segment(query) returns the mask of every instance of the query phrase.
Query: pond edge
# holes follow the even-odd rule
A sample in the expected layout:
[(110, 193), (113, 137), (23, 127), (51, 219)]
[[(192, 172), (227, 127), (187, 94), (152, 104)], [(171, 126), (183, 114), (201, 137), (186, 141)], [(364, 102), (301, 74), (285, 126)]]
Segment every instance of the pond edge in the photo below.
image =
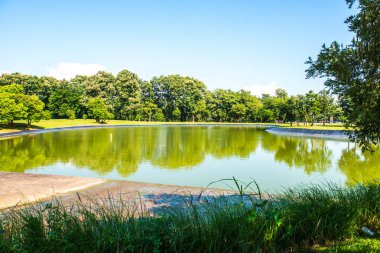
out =
[(156, 123), (154, 124), (124, 124), (106, 125), (108, 124), (100, 125), (91, 125), (73, 126), (53, 128), (32, 130), (27, 130), (16, 132), (0, 133), (0, 138), (14, 137), (21, 136), (38, 134), (68, 130), (90, 129), (101, 128), (107, 128), (130, 127), (147, 127), (158, 126), (162, 127), (189, 126), (236, 126), (253, 127), (266, 129), (265, 131), (272, 134), (291, 136), (304, 137), (313, 137), (326, 138), (341, 139), (348, 140), (348, 130), (317, 130), (298, 128), (287, 128), (279, 126), (269, 124), (231, 123), (212, 123), (214, 124), (194, 123), (189, 124), (183, 123), (173, 124), (161, 123)]

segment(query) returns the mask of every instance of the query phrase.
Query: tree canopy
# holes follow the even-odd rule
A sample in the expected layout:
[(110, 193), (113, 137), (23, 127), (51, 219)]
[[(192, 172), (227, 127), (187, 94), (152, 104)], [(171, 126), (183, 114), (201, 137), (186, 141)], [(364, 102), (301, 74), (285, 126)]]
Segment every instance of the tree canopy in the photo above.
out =
[(324, 44), (316, 60), (310, 59), (306, 62), (310, 67), (306, 70), (307, 78), (316, 77), (323, 77), (327, 79), (325, 82), (326, 87), (338, 96), (343, 113), (347, 120), (347, 125), (354, 128), (351, 138), (355, 141), (359, 142), (364, 149), (371, 149), (373, 145), (378, 144), (380, 139), (380, 68), (379, 64), (380, 60), (380, 0), (345, 0), (351, 9), (356, 3), (360, 12), (347, 18), (345, 22), (348, 26), (349, 30), (354, 33), (354, 37), (349, 45), (342, 45), (335, 41), (328, 46)]
[[(311, 91), (305, 94), (290, 97), (284, 89), (278, 89), (273, 96), (265, 94), (261, 97), (254, 96), (250, 92), (245, 90), (235, 91), (222, 89), (208, 90), (203, 82), (193, 77), (177, 75), (171, 75), (155, 77), (148, 81), (143, 80), (128, 70), (123, 70), (115, 76), (111, 73), (101, 71), (91, 76), (77, 76), (69, 80), (57, 80), (51, 77), (25, 75), (18, 73), (0, 75), (0, 99), (2, 103), (0, 111), (0, 121), (10, 123), (16, 120), (26, 120), (30, 123), (46, 117), (75, 119), (89, 117), (103, 123), (112, 118), (127, 120), (160, 121), (203, 121), (226, 122), (291, 122), (307, 124), (312, 124), (316, 121), (324, 122), (331, 117), (337, 117), (337, 111), (342, 111), (328, 91), (317, 93)], [(29, 108), (27, 113), (24, 108), (33, 106), (37, 108)]]

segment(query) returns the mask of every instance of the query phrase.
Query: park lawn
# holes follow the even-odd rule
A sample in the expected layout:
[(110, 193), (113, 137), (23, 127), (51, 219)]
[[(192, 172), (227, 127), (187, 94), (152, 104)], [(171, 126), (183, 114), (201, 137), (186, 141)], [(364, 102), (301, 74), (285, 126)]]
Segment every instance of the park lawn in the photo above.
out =
[[(71, 120), (69, 119), (52, 119), (50, 120), (42, 120), (38, 122), (34, 122), (30, 128), (27, 128), (26, 121), (15, 121), (14, 126), (10, 128), (4, 124), (0, 124), (0, 133), (14, 132), (27, 130), (44, 129), (57, 128), (61, 127), (82, 126), (90, 126), (103, 125), (105, 124), (98, 123), (93, 119), (86, 119), (88, 120), (78, 119)], [(179, 124), (183, 125), (184, 124), (192, 125), (197, 124), (232, 124), (234, 123), (226, 122), (221, 123), (217, 122), (155, 122), (139, 121), (117, 120), (110, 120), (105, 123), (107, 125), (149, 125), (166, 124), (170, 124), (174, 125)], [(240, 124), (253, 124), (251, 123), (237, 123)]]
[(324, 125), (320, 123), (315, 124), (312, 126), (309, 125), (305, 126), (302, 124), (297, 125), (293, 123), (293, 124), (291, 127), (289, 123), (285, 123), (287, 124), (279, 124), (279, 126), (290, 128), (301, 129), (320, 130), (350, 130), (350, 128), (348, 128), (348, 129), (343, 126), (344, 125), (340, 123), (326, 124)]
[(380, 239), (378, 238), (359, 238), (357, 239), (344, 241), (342, 242), (335, 242), (332, 246), (324, 247), (316, 247), (316, 251), (319, 252), (327, 253), (338, 252), (380, 252)]
[[(146, 125), (169, 124), (175, 125), (178, 124), (186, 124), (190, 125), (197, 124), (240, 124), (252, 124), (274, 126), (290, 128), (308, 129), (315, 130), (345, 130), (345, 127), (340, 123), (321, 125), (323, 124), (314, 124), (314, 126), (306, 126), (293, 124), (291, 127), (289, 123), (282, 124), (274, 123), (240, 123), (222, 122), (224, 123), (216, 122), (153, 122), (139, 121), (117, 120), (110, 120), (105, 124), (109, 125), (137, 125)], [(42, 120), (38, 122), (34, 122), (30, 128), (27, 128), (26, 121), (16, 121), (13, 127), (6, 126), (5, 124), (0, 124), (0, 133), (5, 133), (23, 131), (27, 130), (42, 129), (46, 129), (63, 127), (80, 126), (89, 126), (104, 125), (104, 124), (98, 123), (92, 119), (76, 119), (72, 120), (68, 119), (53, 119), (49, 120)]]

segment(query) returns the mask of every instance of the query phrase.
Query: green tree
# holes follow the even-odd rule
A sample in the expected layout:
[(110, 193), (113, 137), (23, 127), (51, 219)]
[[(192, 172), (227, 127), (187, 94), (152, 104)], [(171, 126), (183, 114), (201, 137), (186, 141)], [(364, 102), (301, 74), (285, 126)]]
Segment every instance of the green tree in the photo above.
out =
[(274, 97), (276, 98), (275, 102), (278, 109), (279, 115), (279, 120), (284, 123), (286, 120), (287, 115), (289, 112), (289, 104), (287, 103), (288, 97), (288, 96), (287, 92), (283, 89), (278, 88), (275, 92), (276, 96)]
[(319, 114), (320, 112), (320, 106), (318, 98), (318, 94), (317, 94), (310, 90), (305, 96), (305, 108), (308, 118), (310, 121), (311, 126), (313, 126), (316, 118)]
[(292, 126), (294, 121), (298, 121), (297, 120), (299, 117), (299, 113), (297, 109), (297, 105), (299, 102), (297, 98), (298, 97), (292, 96), (286, 100), (286, 105), (285, 103), (286, 108), (286, 112), (285, 121), (290, 122), (291, 127)]
[(20, 113), (24, 116), (22, 118), (26, 120), (27, 122), (28, 127), (30, 127), (32, 122), (37, 122), (45, 118), (46, 114), (44, 111), (44, 107), (45, 107), (44, 103), (35, 95), (17, 95), (18, 97), (18, 103), (22, 104), (22, 111), (24, 112)]
[[(333, 93), (338, 95), (339, 99), (345, 100), (349, 106), (342, 108), (347, 119), (346, 125), (355, 128), (351, 136), (352, 140), (359, 142), (363, 149), (371, 149), (372, 145), (378, 144), (380, 139), (380, 68), (379, 64), (380, 60), (380, 0), (358, 0), (358, 13), (349, 17), (345, 22), (348, 26), (350, 31), (355, 34), (350, 45), (341, 45), (337, 42), (333, 42), (330, 46), (323, 45), (318, 57), (315, 61), (310, 58), (306, 63), (310, 66), (306, 71), (307, 78), (316, 77), (322, 77), (326, 78), (325, 84)], [(347, 4), (351, 8), (356, 1), (354, 0), (346, 0)]]
[(17, 84), (9, 84), (11, 85), (0, 86), (0, 93), (4, 93), (19, 94), (23, 94), (24, 92), (24, 90), (22, 86)]
[(74, 120), (75, 118), (75, 112), (73, 110), (69, 109), (66, 111), (66, 115), (70, 120)]
[(135, 73), (133, 73), (127, 70), (123, 70), (119, 72), (116, 78), (116, 100), (115, 105), (114, 112), (117, 118), (124, 119), (135, 120), (141, 118), (141, 110), (143, 106), (141, 99), (141, 90), (142, 82)]
[(181, 110), (180, 112), (179, 108), (175, 108), (172, 113), (172, 118), (177, 121), (181, 119)]
[(74, 81), (79, 82), (83, 81), (82, 86), (83, 84), (84, 90), (84, 94), (82, 99), (84, 104), (87, 104), (91, 98), (101, 98), (108, 107), (113, 111), (115, 106), (116, 100), (116, 87), (115, 89), (116, 82), (116, 78), (110, 73), (104, 71), (100, 71), (92, 76), (86, 78), (80, 76)]
[[(191, 120), (195, 121), (197, 110), (196, 108), (198, 101), (205, 99), (206, 87), (203, 82), (191, 77), (186, 77), (178, 75), (170, 75), (168, 76), (154, 77), (151, 81), (157, 106), (162, 109), (165, 115), (166, 119), (170, 120), (171, 119), (184, 121)], [(180, 120), (176, 118), (179, 114), (174, 112), (177, 108), (180, 112)]]
[(69, 110), (74, 112), (74, 116), (80, 117), (84, 110), (85, 109), (81, 102), (84, 91), (82, 86), (72, 82), (62, 81), (56, 89), (52, 93), (49, 99), (48, 107), (52, 114), (54, 118), (59, 118), (68, 117), (67, 112)]
[(244, 118), (247, 109), (245, 105), (240, 103), (238, 103), (233, 105), (230, 112), (231, 118), (238, 122), (241, 122)]
[(21, 116), (21, 112), (22, 112), (20, 104), (17, 104), (14, 98), (8, 93), (0, 93), (0, 122), (5, 122), (9, 124), (11, 124), (16, 118)]
[(322, 119), (323, 124), (324, 126), (326, 122), (329, 118), (329, 117), (333, 116), (334, 111), (336, 107), (334, 103), (334, 99), (329, 93), (327, 90), (323, 90), (318, 93), (318, 96), (320, 111)]
[(105, 123), (107, 119), (108, 120), (111, 119), (114, 117), (112, 113), (110, 113), (107, 106), (104, 101), (100, 98), (99, 97), (97, 98), (91, 98), (88, 103), (87, 108), (88, 108), (89, 116), (94, 118), (98, 123)]

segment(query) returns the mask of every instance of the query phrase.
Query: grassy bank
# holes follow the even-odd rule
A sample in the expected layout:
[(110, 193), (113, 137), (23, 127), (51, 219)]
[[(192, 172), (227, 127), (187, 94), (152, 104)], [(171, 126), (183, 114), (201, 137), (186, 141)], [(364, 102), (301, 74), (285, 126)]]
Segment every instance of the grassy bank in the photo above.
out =
[[(353, 188), (343, 188), (332, 185), (285, 191), (280, 197), (262, 199), (256, 195), (242, 195), (231, 202), (231, 197), (200, 198), (196, 196), (187, 201), (180, 207), (162, 209), (159, 214), (153, 215), (140, 205), (126, 203), (119, 199), (93, 200), (89, 202), (79, 202), (68, 207), (57, 201), (34, 205), (23, 209), (3, 211), (0, 221), (0, 252), (7, 252), (293, 252), (306, 251), (339, 252), (343, 250), (350, 252), (374, 252), (379, 249), (380, 215), (380, 185), (376, 183), (365, 186), (357, 186)], [(375, 232), (375, 236), (368, 236), (360, 230), (364, 226)]]
[[(77, 119), (73, 120), (65, 119), (54, 119), (50, 120), (44, 120), (37, 122), (33, 123), (31, 127), (28, 129), (26, 122), (20, 121), (16, 121), (13, 126), (9, 126), (5, 124), (0, 124), (0, 133), (23, 131), (30, 129), (45, 129), (61, 127), (80, 126), (92, 126), (101, 125), (101, 124), (92, 119), (82, 120), (84, 119)], [(234, 124), (229, 122), (222, 123), (216, 122), (152, 122), (138, 121), (116, 120), (109, 120), (106, 125), (134, 124), (148, 125), (163, 124), (190, 124), (188, 125), (197, 124)], [(256, 124), (262, 124), (275, 125), (280, 127), (309, 129), (318, 130), (322, 129), (329, 130), (343, 130), (345, 129), (342, 124), (327, 124), (324, 126), (321, 124), (316, 124), (313, 126), (303, 126), (301, 123), (298, 127), (295, 123), (291, 127), (289, 123), (284, 124), (262, 123), (253, 123)], [(244, 123), (237, 123), (240, 124), (246, 124)], [(248, 124), (253, 124), (251, 123), (245, 123)]]

